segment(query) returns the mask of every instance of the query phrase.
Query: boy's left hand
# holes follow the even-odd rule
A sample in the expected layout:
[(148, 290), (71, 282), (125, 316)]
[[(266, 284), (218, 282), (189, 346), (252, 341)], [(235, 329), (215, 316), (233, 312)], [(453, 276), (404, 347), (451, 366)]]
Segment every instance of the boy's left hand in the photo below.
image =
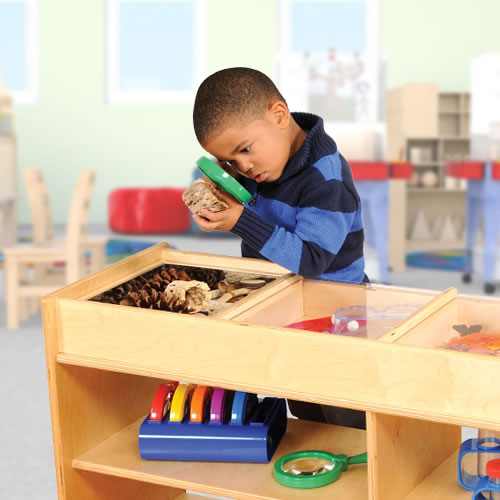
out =
[(238, 221), (245, 207), (233, 197), (227, 193), (217, 189), (217, 196), (224, 200), (229, 206), (227, 209), (217, 212), (213, 212), (206, 209), (202, 210), (199, 215), (194, 215), (193, 219), (203, 231), (213, 231), (217, 230), (222, 231), (230, 231)]

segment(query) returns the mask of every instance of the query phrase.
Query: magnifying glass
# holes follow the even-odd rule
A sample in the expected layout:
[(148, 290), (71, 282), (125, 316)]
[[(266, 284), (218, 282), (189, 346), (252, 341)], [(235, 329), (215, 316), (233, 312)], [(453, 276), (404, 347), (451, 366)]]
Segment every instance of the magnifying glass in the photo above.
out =
[(197, 165), (203, 173), (217, 185), (221, 189), (229, 193), (241, 203), (245, 203), (251, 199), (252, 197), (251, 193), (246, 190), (239, 182), (230, 175), (221, 167), (206, 157), (202, 157), (197, 161)]
[(337, 480), (340, 476), (342, 472), (347, 470), (349, 465), (354, 464), (363, 464), (367, 463), (367, 452), (361, 454), (349, 457), (344, 454), (333, 454), (325, 451), (313, 450), (305, 450), (285, 455), (277, 460), (274, 466), (274, 478), (282, 485), (295, 488), (314, 488), (323, 486), (331, 483)]

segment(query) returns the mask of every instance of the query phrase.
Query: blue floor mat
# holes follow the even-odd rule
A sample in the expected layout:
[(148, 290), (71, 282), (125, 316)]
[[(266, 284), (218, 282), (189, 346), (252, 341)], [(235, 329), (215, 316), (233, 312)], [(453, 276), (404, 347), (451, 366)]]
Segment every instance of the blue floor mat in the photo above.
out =
[(409, 266), (432, 269), (446, 270), (451, 271), (465, 271), (465, 250), (452, 250), (450, 251), (413, 252), (406, 255), (406, 264)]
[(143, 250), (152, 246), (158, 242), (150, 242), (140, 241), (111, 239), (107, 242), (106, 247), (106, 254), (108, 263), (116, 262), (120, 260)]

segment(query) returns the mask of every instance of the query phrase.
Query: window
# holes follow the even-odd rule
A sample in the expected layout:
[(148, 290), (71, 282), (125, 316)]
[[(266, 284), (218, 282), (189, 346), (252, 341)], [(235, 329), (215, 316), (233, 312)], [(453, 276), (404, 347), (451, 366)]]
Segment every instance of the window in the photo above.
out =
[(3, 80), (9, 93), (17, 104), (37, 103), (38, 99), (38, 87), (39, 73), (38, 66), (39, 56), (38, 47), (39, 43), (38, 38), (38, 0), (0, 0), (0, 18), (1, 22), (0, 37), (0, 76)]
[(290, 95), (291, 107), (308, 110), (321, 116), (327, 121), (356, 122), (377, 120), (381, 89), (379, 87), (381, 64), (379, 52), (378, 0), (280, 0), (280, 46), (277, 61), (277, 80), (285, 95)]
[(114, 103), (190, 103), (205, 72), (206, 50), (206, 17), (205, 8), (206, 0), (107, 0), (107, 79), (108, 101)]

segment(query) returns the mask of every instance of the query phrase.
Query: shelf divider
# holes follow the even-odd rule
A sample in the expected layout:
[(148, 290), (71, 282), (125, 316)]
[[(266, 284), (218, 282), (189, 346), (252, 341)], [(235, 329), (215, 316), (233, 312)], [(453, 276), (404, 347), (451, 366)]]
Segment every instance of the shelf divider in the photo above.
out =
[[(442, 423), (428, 422), (396, 416), (367, 412), (367, 426), (369, 471), (371, 494), (370, 500), (401, 500), (413, 490), (447, 458), (460, 445), (461, 427)], [(417, 498), (437, 498), (441, 500), (445, 498), (454, 499), (455, 497), (441, 497), (421, 496)]]
[(470, 500), (472, 493), (462, 488), (459, 484), (457, 474), (457, 470), (458, 450), (452, 454), (413, 490), (408, 496), (404, 497), (404, 500), (439, 499), (442, 500)]

